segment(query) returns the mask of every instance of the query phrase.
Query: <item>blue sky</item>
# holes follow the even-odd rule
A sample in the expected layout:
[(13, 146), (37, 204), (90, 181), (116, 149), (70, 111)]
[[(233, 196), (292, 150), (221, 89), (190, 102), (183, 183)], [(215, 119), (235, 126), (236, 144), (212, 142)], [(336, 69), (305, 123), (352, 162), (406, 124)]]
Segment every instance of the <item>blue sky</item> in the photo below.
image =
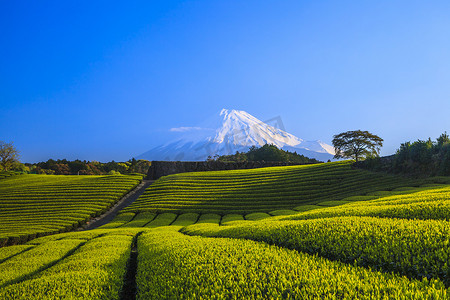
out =
[(307, 140), (321, 140), (330, 144), (333, 135), (343, 131), (359, 129), (372, 131), (386, 140), (381, 154), (391, 154), (405, 141), (438, 137), (443, 132), (450, 129), (450, 1), (138, 1), (117, 3), (113, 1), (0, 1), (0, 141), (13, 141), (22, 154), (22, 162), (32, 162), (60, 158), (108, 161), (128, 160), (172, 138), (171, 127), (195, 126), (223, 108), (244, 110), (262, 120), (280, 116), (287, 131)]

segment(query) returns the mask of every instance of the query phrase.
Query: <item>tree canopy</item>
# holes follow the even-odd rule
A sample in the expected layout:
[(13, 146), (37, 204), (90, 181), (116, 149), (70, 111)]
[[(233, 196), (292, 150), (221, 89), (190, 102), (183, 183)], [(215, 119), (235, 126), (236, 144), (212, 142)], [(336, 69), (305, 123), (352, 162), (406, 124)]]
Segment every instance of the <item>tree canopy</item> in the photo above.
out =
[(395, 173), (402, 173), (417, 176), (434, 176), (439, 175), (450, 176), (450, 136), (445, 132), (434, 141), (430, 137), (426, 140), (419, 140), (412, 142), (408, 142), (402, 143), (394, 155), (382, 158), (376, 157), (360, 162), (358, 166), (369, 170), (390, 172)]
[(306, 157), (295, 152), (291, 152), (279, 149), (274, 145), (270, 144), (266, 144), (261, 147), (254, 146), (250, 147), (248, 152), (236, 152), (236, 154), (230, 155), (217, 156), (213, 158), (209, 158), (209, 160), (215, 160), (225, 162), (232, 162), (255, 161), (285, 162), (293, 163), (306, 164), (319, 163), (320, 161)]
[(338, 134), (333, 136), (332, 143), (335, 149), (335, 154), (334, 158), (351, 158), (357, 161), (363, 158), (366, 158), (372, 156), (378, 156), (381, 148), (383, 144), (383, 140), (382, 138), (367, 131), (355, 130), (357, 131), (349, 131)]
[(83, 161), (79, 160), (69, 161), (65, 159), (59, 160), (50, 159), (45, 162), (41, 162), (32, 164), (26, 164), (30, 173), (43, 174), (68, 175), (72, 174), (85, 175), (121, 174), (130, 174), (135, 173), (146, 174), (152, 162), (145, 160), (137, 160), (133, 158), (125, 162), (116, 162), (114, 161), (103, 163), (96, 161)]
[(18, 162), (19, 154), (19, 152), (12, 143), (8, 143), (1, 141), (0, 142), (0, 165), (3, 171), (9, 171), (14, 164), (14, 163)]

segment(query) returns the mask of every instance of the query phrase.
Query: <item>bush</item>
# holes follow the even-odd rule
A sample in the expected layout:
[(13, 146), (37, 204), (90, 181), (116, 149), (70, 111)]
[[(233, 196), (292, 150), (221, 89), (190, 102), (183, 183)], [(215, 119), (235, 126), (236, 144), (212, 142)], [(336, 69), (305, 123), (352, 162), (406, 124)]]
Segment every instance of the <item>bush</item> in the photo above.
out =
[(121, 173), (117, 171), (113, 170), (110, 171), (106, 174), (109, 175), (121, 175)]

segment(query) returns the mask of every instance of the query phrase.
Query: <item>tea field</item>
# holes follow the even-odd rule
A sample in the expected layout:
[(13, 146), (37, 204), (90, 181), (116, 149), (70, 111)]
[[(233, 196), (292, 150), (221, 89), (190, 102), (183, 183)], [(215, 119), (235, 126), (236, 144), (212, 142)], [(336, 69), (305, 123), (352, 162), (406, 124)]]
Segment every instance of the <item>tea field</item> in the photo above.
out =
[[(61, 233), (34, 238), (23, 244), (0, 248), (0, 299), (450, 299), (450, 180), (445, 177), (414, 179), (353, 169), (348, 161), (318, 165), (268, 168), (263, 169), (177, 174), (159, 179), (136, 201), (109, 223), (95, 230)], [(20, 179), (19, 175), (1, 180)]]
[(353, 169), (349, 161), (322, 164), (225, 171), (185, 173), (166, 176), (155, 182), (141, 197), (124, 211), (131, 212), (147, 211), (156, 212), (172, 212), (177, 213), (186, 212), (226, 214), (231, 213), (247, 214), (254, 212), (267, 212), (287, 210), (304, 209), (305, 205), (314, 205), (325, 206), (343, 203), (334, 201), (340, 201), (349, 196), (361, 195), (387, 189), (391, 190), (399, 187), (424, 184), (424, 182), (403, 177), (381, 174), (358, 169)]
[(143, 176), (107, 176), (33, 175), (19, 175), (5, 178), (0, 180), (0, 246), (8, 244), (15, 244), (22, 243), (38, 236), (43, 235), (68, 231), (76, 228), (91, 218), (97, 216), (106, 211), (116, 202), (141, 182)]

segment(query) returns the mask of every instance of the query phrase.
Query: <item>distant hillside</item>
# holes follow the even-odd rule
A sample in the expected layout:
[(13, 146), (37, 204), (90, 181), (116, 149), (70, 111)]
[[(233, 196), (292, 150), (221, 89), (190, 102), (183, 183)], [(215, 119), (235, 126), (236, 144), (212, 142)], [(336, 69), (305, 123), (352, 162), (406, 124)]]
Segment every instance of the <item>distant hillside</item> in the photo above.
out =
[(390, 189), (417, 184), (419, 181), (399, 176), (388, 175), (352, 168), (352, 162), (346, 161), (321, 164), (226, 171), (198, 172), (176, 174), (162, 177), (149, 187), (141, 197), (124, 211), (131, 212), (145, 211), (158, 212), (177, 212), (216, 213), (220, 214), (233, 213), (269, 212), (273, 210), (290, 209), (306, 205), (323, 205), (332, 200), (337, 201), (350, 196), (362, 195), (373, 191)]
[(235, 154), (229, 155), (218, 156), (207, 159), (215, 160), (223, 162), (235, 162), (256, 161), (279, 162), (283, 162), (303, 164), (307, 164), (320, 163), (318, 160), (309, 158), (303, 155), (298, 154), (295, 152), (291, 152), (283, 150), (278, 148), (274, 145), (265, 144), (264, 146), (260, 147), (253, 146), (246, 152), (236, 152)]

